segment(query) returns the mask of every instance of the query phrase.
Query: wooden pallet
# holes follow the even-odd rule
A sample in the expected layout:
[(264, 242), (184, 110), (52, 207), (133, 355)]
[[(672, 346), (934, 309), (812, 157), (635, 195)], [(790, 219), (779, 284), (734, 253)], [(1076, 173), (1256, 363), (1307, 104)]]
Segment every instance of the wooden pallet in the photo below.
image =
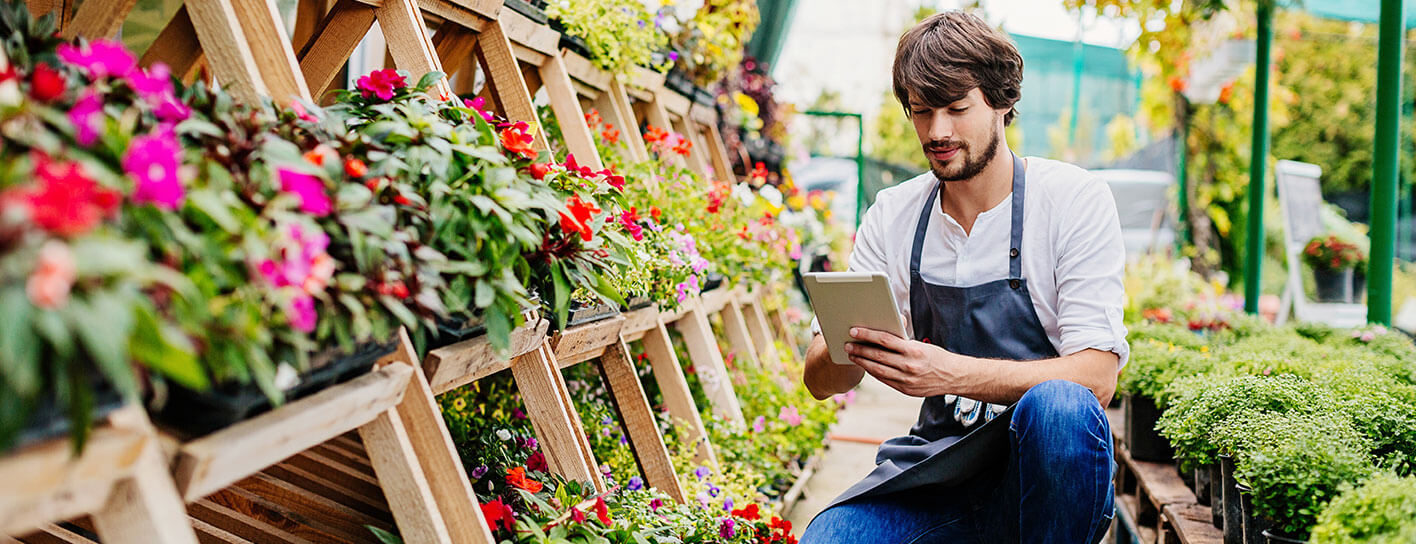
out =
[(1107, 409), (1107, 416), (1113, 433), (1117, 467), (1115, 478), (1115, 499), (1121, 533), (1131, 536), (1134, 542), (1145, 544), (1219, 544), (1223, 542), (1223, 533), (1212, 526), (1210, 507), (1199, 505), (1193, 492), (1186, 486), (1177, 473), (1173, 463), (1156, 463), (1132, 459), (1124, 443), (1123, 417), (1119, 409)]

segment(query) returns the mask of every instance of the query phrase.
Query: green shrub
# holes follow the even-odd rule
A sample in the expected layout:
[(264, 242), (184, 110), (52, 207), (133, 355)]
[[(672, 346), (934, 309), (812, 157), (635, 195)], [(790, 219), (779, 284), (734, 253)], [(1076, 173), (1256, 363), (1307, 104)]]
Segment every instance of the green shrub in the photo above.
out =
[(1188, 349), (1198, 349), (1209, 344), (1209, 340), (1204, 336), (1191, 331), (1186, 326), (1170, 323), (1166, 324), (1146, 322), (1128, 325), (1127, 339), (1136, 344), (1144, 340), (1152, 340), (1164, 344), (1169, 344)]
[(1372, 445), (1340, 416), (1332, 413), (1314, 414), (1269, 414), (1249, 418), (1244, 430), (1249, 434), (1236, 458), (1236, 477), (1252, 488), (1255, 514), (1273, 521), (1274, 529), (1290, 535), (1304, 535), (1314, 525), (1317, 514), (1339, 491), (1342, 485), (1360, 482), (1375, 470), (1368, 452)]
[(1232, 378), (1221, 376), (1209, 376), (1180, 380), (1167, 389), (1169, 407), (1162, 415), (1157, 425), (1159, 432), (1172, 442), (1177, 458), (1186, 469), (1211, 462), (1219, 452), (1215, 439), (1214, 429), (1235, 414), (1252, 415), (1265, 412), (1280, 413), (1314, 414), (1329, 410), (1333, 404), (1330, 393), (1302, 378), (1290, 375), (1268, 376), (1243, 376)]
[(1310, 542), (1314, 544), (1392, 544), (1416, 542), (1416, 477), (1399, 477), (1389, 473), (1372, 478), (1360, 487), (1348, 487), (1319, 514), (1316, 525), (1312, 530)]
[[(1165, 397), (1161, 394), (1165, 387), (1179, 378), (1204, 373), (1212, 368), (1214, 361), (1210, 354), (1154, 339), (1131, 341), (1132, 350), (1130, 360), (1120, 375), (1117, 389), (1120, 393), (1138, 395), (1156, 399), (1160, 409), (1167, 406), (1158, 400)], [(1187, 332), (1192, 337), (1197, 336)], [(1207, 350), (1207, 346), (1200, 345)]]

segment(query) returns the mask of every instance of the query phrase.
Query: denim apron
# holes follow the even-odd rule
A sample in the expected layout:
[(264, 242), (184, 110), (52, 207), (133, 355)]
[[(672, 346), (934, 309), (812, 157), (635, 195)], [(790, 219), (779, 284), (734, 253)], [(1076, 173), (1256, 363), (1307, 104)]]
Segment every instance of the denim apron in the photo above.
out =
[[(1058, 357), (1036, 313), (1025, 281), (1021, 274), (1021, 247), (1025, 193), (1024, 162), (1014, 154), (1008, 277), (969, 287), (940, 286), (925, 281), (920, 274), (921, 254), (929, 222), (939, 193), (939, 184), (930, 194), (919, 216), (910, 259), (910, 304), (915, 340), (936, 344), (957, 354), (990, 359), (1033, 360)], [(1012, 407), (984, 403), (954, 395), (942, 395), (925, 398), (917, 422), (907, 435), (886, 440), (878, 450), (875, 470), (832, 502), (833, 506), (853, 499), (886, 494), (928, 485), (945, 486), (960, 484), (985, 471), (1002, 469), (1011, 455), (1009, 432)]]

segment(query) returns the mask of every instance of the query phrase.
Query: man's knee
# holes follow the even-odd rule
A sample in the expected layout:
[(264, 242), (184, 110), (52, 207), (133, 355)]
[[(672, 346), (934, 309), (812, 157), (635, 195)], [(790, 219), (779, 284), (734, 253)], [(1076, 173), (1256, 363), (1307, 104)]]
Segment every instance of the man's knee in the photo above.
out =
[(1029, 389), (1015, 406), (1012, 421), (1014, 430), (1022, 444), (1031, 439), (1053, 442), (1065, 437), (1083, 438), (1088, 436), (1104, 440), (1109, 437), (1104, 413), (1092, 391), (1077, 383), (1065, 380), (1051, 380), (1036, 385)]

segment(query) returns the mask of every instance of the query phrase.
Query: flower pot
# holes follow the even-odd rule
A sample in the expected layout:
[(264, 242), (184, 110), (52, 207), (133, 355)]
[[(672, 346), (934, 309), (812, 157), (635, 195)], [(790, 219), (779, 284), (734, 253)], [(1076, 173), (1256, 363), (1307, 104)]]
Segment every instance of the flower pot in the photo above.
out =
[(436, 330), (432, 332), (432, 337), (429, 342), (429, 350), (472, 339), (484, 335), (486, 331), (484, 315), (478, 314), (471, 316), (440, 318), (436, 320)]
[[(69, 435), (73, 430), (73, 423), (68, 406), (60, 403), (53, 396), (47, 396), (40, 399), (25, 417), (24, 424), (13, 437), (13, 442), (8, 445), (0, 443), (0, 452), (19, 448), (40, 442)], [(91, 380), (91, 390), (93, 394), (93, 405), (91, 411), (91, 421), (99, 422), (124, 404), (123, 396), (105, 379), (100, 377)]]
[(1175, 464), (1175, 470), (1178, 476), (1187, 489), (1194, 493), (1196, 492), (1196, 478), (1195, 471), (1192, 470), (1188, 471), (1181, 469), (1179, 464)]
[(701, 288), (701, 292), (707, 292), (717, 288), (723, 284), (725, 277), (721, 274), (714, 272), (707, 275)]
[(1352, 294), (1353, 302), (1361, 302), (1366, 294), (1366, 284), (1365, 267), (1354, 268), (1352, 288)]
[(1317, 302), (1325, 302), (1348, 303), (1353, 302), (1353, 268), (1350, 267), (1336, 270), (1324, 268), (1314, 268), (1314, 278)]
[(706, 107), (716, 107), (716, 98), (711, 92), (701, 87), (695, 87), (693, 98), (695, 102)]
[(1224, 476), (1222, 472), (1220, 463), (1216, 462), (1209, 465), (1211, 485), (1209, 491), (1210, 498), (1209, 503), (1212, 515), (1212, 525), (1216, 528), (1221, 530), (1224, 526)]
[(1124, 404), (1124, 417), (1126, 428), (1125, 439), (1126, 445), (1133, 459), (1144, 461), (1165, 462), (1172, 460), (1173, 452), (1168, 441), (1154, 429), (1161, 413), (1151, 398), (1139, 395), (1127, 395)]
[(549, 19), (543, 9), (544, 1), (536, 0), (504, 0), (504, 5), (534, 21), (539, 24), (544, 25), (548, 23)]
[(578, 36), (574, 36), (568, 33), (564, 25), (558, 20), (549, 20), (549, 26), (560, 35), (560, 40), (559, 44), (561, 48), (570, 50), (588, 59), (592, 58), (591, 52), (587, 42)]
[(1211, 504), (1211, 494), (1210, 490), (1211, 484), (1211, 475), (1212, 471), (1209, 465), (1198, 467), (1193, 473), (1196, 484), (1194, 491), (1196, 495), (1196, 500), (1199, 505), (1207, 506)]
[(677, 65), (666, 74), (665, 83), (665, 87), (683, 96), (691, 98), (695, 95), (695, 86), (687, 74)]
[(1266, 539), (1267, 544), (1306, 544), (1307, 540), (1301, 539), (1296, 537), (1279, 534), (1273, 530), (1267, 530), (1263, 534)]
[[(228, 383), (216, 386), (205, 392), (199, 392), (174, 384), (170, 384), (168, 398), (153, 416), (156, 421), (190, 436), (201, 436), (267, 412), (273, 408), (271, 401), (255, 384)], [(369, 372), (374, 362), (395, 350), (397, 341), (383, 343), (371, 342), (357, 345), (351, 354), (332, 347), (312, 356), (312, 368), (300, 374), (297, 384), (284, 391), (285, 402), (291, 402), (337, 384), (342, 383)]]
[(567, 317), (567, 325), (563, 328), (569, 328), (609, 318), (619, 313), (619, 309), (612, 305), (603, 303), (599, 303), (591, 305), (584, 305), (577, 303), (572, 304)]
[(1243, 544), (1267, 544), (1266, 534), (1273, 524), (1269, 521), (1255, 514), (1252, 499), (1252, 490), (1246, 486), (1239, 484), (1237, 488), (1240, 496), (1243, 521)]
[(647, 296), (635, 296), (626, 299), (626, 305), (622, 309), (624, 312), (637, 310), (649, 307), (653, 304), (653, 300)]
[(1220, 455), (1220, 462), (1222, 478), (1223, 510), (1223, 532), (1225, 544), (1243, 544), (1243, 524), (1242, 503), (1237, 490), (1237, 483), (1234, 476), (1235, 462), (1231, 455)]

